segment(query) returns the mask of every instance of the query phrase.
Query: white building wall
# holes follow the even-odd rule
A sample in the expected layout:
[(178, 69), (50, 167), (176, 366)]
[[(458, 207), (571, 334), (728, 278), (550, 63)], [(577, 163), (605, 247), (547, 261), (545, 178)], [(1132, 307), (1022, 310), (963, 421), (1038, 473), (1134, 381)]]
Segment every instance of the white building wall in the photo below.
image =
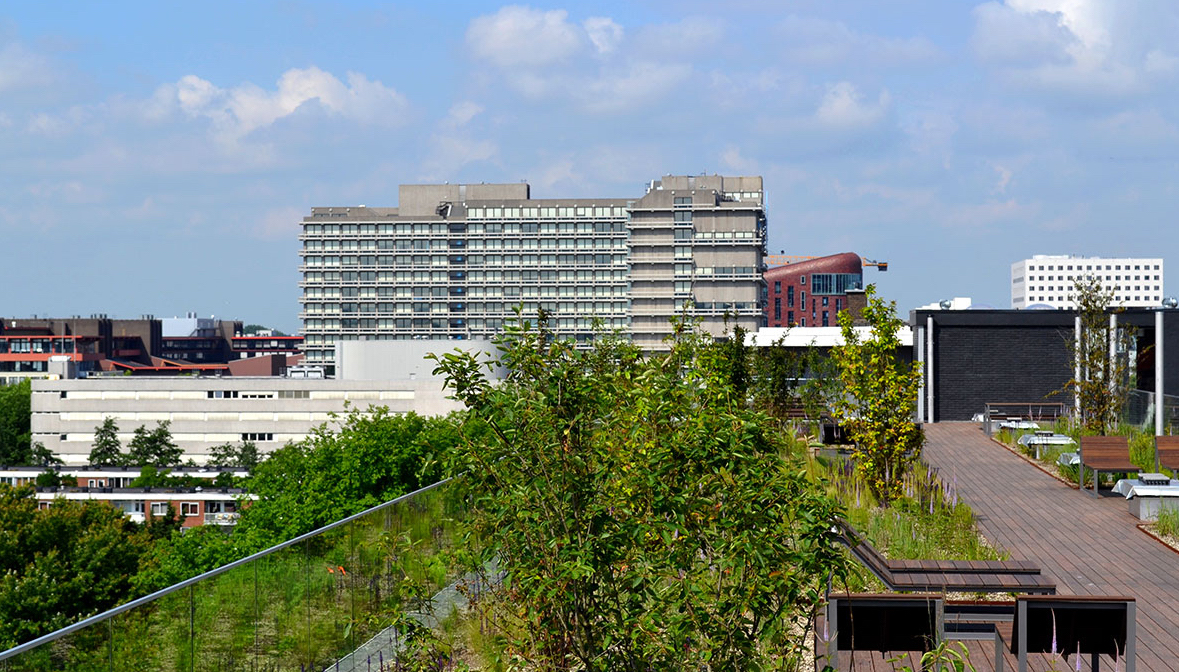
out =
[(184, 452), (184, 458), (204, 464), (213, 446), (252, 440), (264, 454), (292, 441), (302, 440), (317, 426), (350, 409), (386, 406), (394, 413), (444, 414), (462, 407), (459, 403), (448, 398), (440, 380), (367, 381), (330, 379), (142, 377), (108, 378), (99, 377), (77, 380), (33, 380), (31, 435), (71, 466), (87, 463), (96, 429), (107, 416), (116, 419), (124, 449), (139, 425), (152, 429), (160, 421), (169, 421), (173, 438)]
[(1031, 258), (1013, 263), (1011, 269), (1011, 308), (1020, 309), (1039, 304), (1061, 309), (1072, 309), (1077, 306), (1073, 298), (1074, 282), (1090, 275), (1100, 280), (1103, 288), (1113, 291), (1113, 305), (1127, 307), (1155, 307), (1160, 305), (1164, 294), (1164, 260), (1160, 258), (1116, 258), (1044, 255), (1036, 255)]

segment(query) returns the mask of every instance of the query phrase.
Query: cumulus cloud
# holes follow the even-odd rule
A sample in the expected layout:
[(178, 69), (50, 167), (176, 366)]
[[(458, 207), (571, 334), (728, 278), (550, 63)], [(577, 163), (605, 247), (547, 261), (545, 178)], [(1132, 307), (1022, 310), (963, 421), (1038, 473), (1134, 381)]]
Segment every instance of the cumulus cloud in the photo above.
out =
[(607, 54), (613, 52), (621, 41), (623, 36), (623, 28), (609, 17), (590, 17), (583, 22), (583, 26), (591, 42), (599, 54)]
[(475, 130), (471, 128), (471, 122), (484, 111), (484, 107), (468, 99), (452, 105), (445, 117), (438, 122), (439, 131), (431, 136), (429, 153), (423, 164), (422, 180), (450, 180), (458, 170), (470, 163), (490, 160), (498, 154), (498, 144), (489, 139), (476, 137)]
[(864, 101), (863, 97), (851, 82), (839, 82), (829, 86), (815, 113), (815, 120), (825, 126), (852, 129), (872, 127), (884, 118), (890, 108), (890, 97), (887, 91), (881, 91), (875, 103)]
[(187, 75), (176, 82), (158, 88), (144, 113), (151, 118), (160, 118), (174, 108), (190, 118), (204, 118), (211, 122), (222, 140), (234, 141), (290, 115), (307, 103), (315, 102), (327, 113), (362, 123), (377, 124), (397, 123), (403, 119), (408, 104), (404, 96), (395, 90), (357, 73), (347, 73), (347, 83), (316, 67), (287, 70), (279, 79), (275, 88), (271, 91), (248, 82), (231, 88), (222, 88), (195, 75)]
[(782, 22), (778, 28), (784, 53), (789, 60), (810, 65), (832, 65), (850, 62), (870, 66), (892, 65), (928, 61), (937, 58), (940, 52), (930, 40), (921, 36), (900, 38), (865, 34), (853, 30), (843, 23), (812, 17), (790, 16)]
[(21, 44), (13, 42), (0, 47), (0, 93), (27, 88), (43, 87), (53, 83), (54, 75), (52, 68), (45, 58), (24, 48)]
[[(541, 10), (513, 4), (472, 20), (465, 35), (468, 51), (478, 61), (492, 66), (491, 75), (502, 79), (512, 90), (532, 100), (564, 102), (594, 114), (612, 114), (650, 104), (662, 98), (691, 74), (691, 67), (679, 59), (668, 61), (668, 53), (681, 54), (686, 46), (710, 41), (716, 30), (690, 20), (664, 26), (646, 27), (636, 39), (628, 39), (624, 28), (611, 17), (591, 16), (578, 24), (563, 10)], [(666, 38), (675, 48), (655, 55), (642, 46)]]
[[(467, 45), (476, 57), (487, 60), (500, 67), (527, 66), (542, 66), (561, 61), (571, 56), (584, 46), (583, 35), (579, 28), (568, 20), (568, 13), (564, 10), (539, 10), (524, 6), (513, 5), (503, 7), (494, 14), (481, 16), (472, 20), (466, 33)], [(601, 30), (600, 18), (596, 24)]]
[(299, 231), (299, 224), (305, 214), (304, 210), (291, 206), (268, 209), (257, 218), (252, 230), (254, 236), (261, 239), (279, 241), (288, 240)]
[(484, 107), (472, 101), (466, 100), (452, 105), (446, 117), (443, 121), (443, 125), (454, 128), (461, 127), (469, 123), (471, 120), (484, 111)]
[(1114, 0), (1006, 0), (989, 2), (976, 6), (973, 12), (975, 22), (972, 45), (979, 61), (995, 67), (1005, 81), (1026, 88), (1094, 97), (1115, 97), (1139, 94), (1150, 90), (1179, 71), (1179, 57), (1173, 54), (1173, 36), (1158, 32), (1154, 25), (1178, 19), (1174, 4), (1157, 3), (1147, 11), (1138, 11)]
[(691, 69), (688, 65), (647, 62), (636, 62), (622, 69), (605, 72), (570, 89), (570, 94), (581, 100), (585, 108), (592, 112), (617, 112), (657, 101), (690, 76)]
[(714, 17), (694, 17), (690, 16), (673, 23), (651, 25), (642, 29), (636, 42), (636, 49), (647, 55), (686, 54), (712, 49), (722, 42), (725, 33), (724, 24)]

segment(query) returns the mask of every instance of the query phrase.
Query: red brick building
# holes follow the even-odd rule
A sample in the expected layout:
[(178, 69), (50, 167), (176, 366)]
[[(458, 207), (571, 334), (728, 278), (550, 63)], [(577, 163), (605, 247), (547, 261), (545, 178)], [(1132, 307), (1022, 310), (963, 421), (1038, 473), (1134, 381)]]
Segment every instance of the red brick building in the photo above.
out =
[(848, 252), (819, 258), (809, 259), (770, 268), (764, 274), (769, 296), (766, 305), (767, 326), (774, 327), (801, 326), (809, 327), (837, 325), (837, 313), (847, 307), (847, 290), (863, 288), (863, 268), (861, 258), (858, 254)]

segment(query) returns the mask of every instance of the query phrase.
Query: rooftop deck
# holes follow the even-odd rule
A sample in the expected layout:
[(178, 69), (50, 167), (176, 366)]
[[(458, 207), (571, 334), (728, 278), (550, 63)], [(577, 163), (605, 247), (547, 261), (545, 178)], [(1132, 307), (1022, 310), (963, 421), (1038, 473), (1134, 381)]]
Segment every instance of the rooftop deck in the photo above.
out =
[[(959, 494), (973, 508), (982, 534), (992, 543), (1008, 551), (1012, 557), (1036, 562), (1045, 575), (1056, 581), (1059, 595), (1125, 595), (1137, 597), (1138, 648), (1137, 669), (1141, 672), (1179, 671), (1179, 555), (1136, 528), (1139, 521), (1130, 515), (1125, 498), (1105, 492), (1097, 500), (1063, 484), (987, 438), (976, 423), (942, 423), (926, 426), (928, 442), (924, 450), (925, 459), (940, 471), (946, 480), (956, 477)], [(971, 646), (971, 661), (979, 671), (994, 669), (993, 653), (989, 644)], [(894, 668), (878, 655), (856, 652), (856, 670), (890, 670)], [(1047, 660), (1032, 658), (1031, 670), (1049, 670)], [(1007, 653), (1005, 669), (1016, 670), (1014, 657)], [(849, 654), (843, 653), (839, 669), (846, 669)], [(1090, 669), (1087, 658), (1080, 669)]]

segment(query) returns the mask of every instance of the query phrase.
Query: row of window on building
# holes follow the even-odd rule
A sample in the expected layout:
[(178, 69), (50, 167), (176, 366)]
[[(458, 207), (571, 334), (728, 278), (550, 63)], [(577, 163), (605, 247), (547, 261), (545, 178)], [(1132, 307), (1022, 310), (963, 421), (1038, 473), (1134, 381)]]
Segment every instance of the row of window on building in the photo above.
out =
[[(1074, 271), (1074, 265), (1076, 271), (1102, 271), (1102, 264), (1092, 264), (1048, 265), (1030, 265), (1027, 270), (1050, 271)], [(1105, 271), (1115, 270), (1116, 271), (1127, 270), (1161, 270), (1158, 264), (1153, 265), (1153, 269), (1149, 264), (1137, 264), (1131, 269), (1131, 265), (1125, 264), (1123, 270), (1123, 265), (1119, 264), (1108, 265), (1103, 266)]]

